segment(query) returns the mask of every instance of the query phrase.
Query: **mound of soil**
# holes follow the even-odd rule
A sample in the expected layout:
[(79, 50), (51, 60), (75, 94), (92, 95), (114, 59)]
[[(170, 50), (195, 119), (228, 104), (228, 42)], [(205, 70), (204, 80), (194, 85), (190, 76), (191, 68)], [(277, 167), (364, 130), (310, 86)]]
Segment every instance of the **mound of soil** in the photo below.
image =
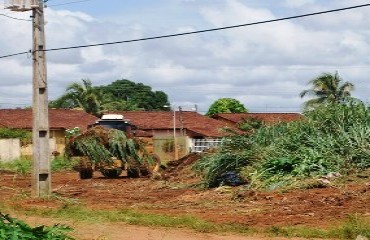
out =
[(198, 175), (191, 169), (194, 163), (195, 163), (202, 157), (202, 153), (191, 153), (177, 160), (167, 162), (167, 168), (161, 173), (162, 175), (162, 179), (168, 181), (176, 182), (180, 182), (184, 184), (194, 185), (195, 184), (199, 184), (202, 180), (200, 176)]

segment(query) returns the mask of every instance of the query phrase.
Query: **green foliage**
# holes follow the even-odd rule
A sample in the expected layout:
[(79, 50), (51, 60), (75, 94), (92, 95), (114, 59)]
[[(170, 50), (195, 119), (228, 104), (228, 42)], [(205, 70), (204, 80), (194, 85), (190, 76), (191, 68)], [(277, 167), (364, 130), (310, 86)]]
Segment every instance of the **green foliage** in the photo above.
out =
[(79, 155), (86, 156), (92, 161), (96, 163), (105, 162), (109, 162), (112, 156), (112, 155), (109, 151), (104, 145), (101, 141), (101, 139), (97, 136), (88, 136), (84, 137), (78, 137), (71, 141), (71, 142), (68, 146), (69, 149), (73, 149), (73, 153), (66, 151), (67, 157), (76, 155), (79, 156)]
[(305, 102), (304, 107), (307, 111), (308, 110), (315, 108), (322, 105), (333, 104), (340, 104), (347, 103), (350, 101), (354, 100), (354, 98), (351, 98), (351, 92), (354, 88), (353, 84), (349, 82), (342, 83), (342, 79), (336, 71), (335, 74), (328, 73), (324, 73), (308, 82), (313, 85), (310, 89), (302, 91), (300, 94), (301, 97), (310, 96), (314, 97), (314, 98)]
[(103, 97), (101, 91), (92, 86), (92, 82), (88, 79), (82, 79), (82, 84), (77, 83), (73, 83), (68, 86), (65, 94), (58, 99), (49, 103), (49, 107), (56, 108), (80, 108), (84, 109), (88, 113), (98, 116), (100, 113), (101, 109), (100, 105)]
[(32, 161), (29, 159), (25, 158), (22, 158), (7, 162), (1, 162), (0, 160), (0, 169), (9, 170), (9, 171), (13, 171), (20, 175), (25, 175), (25, 174), (30, 172), (32, 168)]
[(57, 99), (49, 103), (49, 107), (56, 108), (82, 108), (87, 112), (92, 114), (98, 116), (107, 111), (131, 111), (144, 110), (148, 111), (157, 110), (167, 110), (162, 106), (169, 105), (168, 97), (163, 91), (152, 91), (152, 87), (139, 83), (135, 83), (126, 79), (118, 80), (105, 86), (94, 87), (89, 79), (82, 79), (82, 84), (78, 83), (73, 83), (68, 86), (66, 90), (66, 93)]
[(241, 148), (238, 147), (242, 145), (245, 146), (249, 145), (248, 139), (243, 136), (234, 136), (227, 138), (225, 138), (221, 144), (220, 151), (216, 154), (209, 154), (205, 156), (193, 166), (195, 170), (204, 174), (205, 182), (206, 187), (214, 187), (216, 183), (216, 178), (221, 174), (228, 171), (239, 170), (250, 162), (252, 156), (249, 155), (249, 152), (245, 151)]
[(347, 220), (340, 228), (335, 230), (334, 233), (340, 237), (344, 239), (354, 239), (359, 235), (360, 235), (364, 237), (370, 238), (370, 221), (363, 218), (357, 215), (350, 215)]
[(4, 128), (0, 128), (0, 139), (4, 139), (19, 138), (21, 142), (22, 145), (26, 145), (31, 143), (32, 141), (32, 132), (26, 130), (18, 129)]
[(79, 127), (73, 127), (75, 128), (67, 129), (65, 131), (65, 137), (68, 138), (76, 136), (80, 134), (81, 132)]
[[(28, 158), (22, 157), (22, 158), (7, 162), (1, 162), (0, 160), (0, 169), (8, 170), (9, 171), (13, 171), (17, 174), (20, 175), (24, 175), (31, 172), (32, 168), (32, 160)], [(54, 171), (68, 170), (72, 170), (76, 163), (64, 158), (59, 156), (51, 160), (51, 170)]]
[[(140, 212), (130, 209), (125, 209), (103, 210), (91, 209), (78, 205), (66, 205), (61, 209), (38, 209), (31, 213), (45, 217), (46, 216), (53, 218), (60, 218), (78, 221), (83, 221), (93, 223), (101, 222), (108, 223), (125, 222), (123, 223), (155, 227), (187, 228), (202, 232), (237, 232), (241, 233), (254, 232), (248, 226), (232, 224), (217, 224), (207, 221), (198, 218), (190, 215), (180, 216), (172, 216), (157, 214)], [(31, 210), (26, 210), (29, 215)]]
[(93, 163), (103, 163), (112, 164), (112, 157), (115, 157), (125, 162), (128, 162), (134, 164), (141, 163), (142, 159), (139, 155), (139, 151), (144, 152), (143, 146), (137, 140), (127, 137), (124, 132), (116, 129), (107, 129), (103, 127), (96, 127), (89, 130), (88, 132), (76, 137), (69, 142), (66, 147), (66, 157), (68, 158), (72, 156), (87, 156)]
[[(110, 100), (105, 102), (110, 104), (106, 104), (106, 108), (111, 108), (105, 110), (144, 110), (148, 111), (157, 110), (165, 110), (164, 106), (169, 104), (167, 95), (161, 91), (152, 91), (151, 87), (141, 83), (137, 83), (130, 81), (126, 79), (120, 79), (122, 80), (117, 80), (110, 84), (106, 86), (102, 86), (98, 87), (103, 93), (106, 99)], [(111, 104), (114, 102), (115, 104)], [(118, 109), (111, 109), (116, 108)]]
[(242, 122), (238, 124), (238, 128), (241, 130), (246, 132), (250, 132), (260, 128), (264, 126), (264, 122), (261, 120), (257, 118), (244, 118), (246, 119), (242, 119)]
[(243, 113), (247, 112), (247, 110), (244, 106), (244, 105), (239, 102), (238, 100), (231, 98), (221, 98), (217, 100), (210, 106), (210, 107), (207, 113), (206, 114), (207, 116), (214, 115), (220, 113)]
[(344, 223), (336, 223), (336, 227), (330, 227), (326, 229), (322, 229), (312, 228), (302, 226), (286, 227), (273, 226), (267, 229), (266, 233), (274, 237), (280, 236), (287, 237), (294, 237), (309, 238), (309, 239), (313, 238), (317, 239), (321, 238), (326, 239), (330, 238), (331, 239), (356, 239), (356, 237), (360, 235), (369, 238), (370, 236), (370, 221), (364, 218), (357, 215), (350, 215)]
[(31, 227), (22, 221), (16, 219), (11, 217), (7, 214), (0, 213), (0, 239), (7, 240), (9, 239), (14, 240), (72, 240), (74, 239), (66, 234), (72, 230), (70, 227), (62, 225), (57, 224), (50, 227), (45, 226)]
[(256, 130), (253, 134), (229, 137), (225, 139), (216, 153), (206, 157), (197, 163), (195, 168), (203, 173), (205, 177), (206, 185), (211, 186), (215, 178), (221, 173), (232, 170), (241, 171), (247, 169), (249, 180), (252, 186), (263, 186), (269, 189), (273, 189), (289, 183), (296, 178), (304, 178), (318, 176), (333, 172), (339, 172), (345, 174), (352, 169), (364, 170), (370, 167), (370, 112), (369, 107), (361, 103), (353, 102), (346, 104), (331, 104), (306, 113), (306, 119), (297, 122), (283, 123), (273, 126), (267, 126)]
[(55, 158), (51, 161), (51, 170), (55, 172), (65, 170), (73, 170), (73, 167), (77, 165), (78, 161), (79, 160), (72, 161), (61, 156), (59, 156)]

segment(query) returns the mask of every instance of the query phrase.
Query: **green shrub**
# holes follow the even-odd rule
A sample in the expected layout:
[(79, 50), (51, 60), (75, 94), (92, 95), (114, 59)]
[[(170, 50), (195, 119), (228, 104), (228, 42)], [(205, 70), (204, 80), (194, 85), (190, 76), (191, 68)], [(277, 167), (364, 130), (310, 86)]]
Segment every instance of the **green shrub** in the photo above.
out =
[[(12, 171), (20, 175), (24, 175), (31, 172), (33, 163), (31, 159), (22, 157), (22, 158), (7, 162), (1, 162), (0, 160), (0, 169), (2, 169)], [(72, 159), (67, 159), (60, 156), (50, 160), (51, 162), (51, 170), (54, 171), (68, 170), (72, 170), (75, 165), (77, 164), (77, 160), (73, 161)]]
[(22, 157), (22, 158), (7, 162), (1, 162), (0, 160), (0, 169), (9, 170), (9, 171), (13, 171), (20, 175), (25, 175), (25, 174), (30, 172), (32, 168), (32, 160), (25, 158)]
[(216, 153), (205, 157), (195, 165), (195, 169), (204, 174), (206, 185), (210, 187), (215, 178), (222, 173), (233, 170), (240, 171), (247, 166), (253, 170), (248, 169), (250, 181), (258, 181), (263, 183), (266, 188), (276, 187), (288, 183), (287, 179), (318, 176), (333, 172), (339, 172), (343, 174), (352, 169), (363, 170), (370, 167), (370, 112), (369, 107), (362, 103), (351, 103), (347, 104), (335, 104), (322, 107), (306, 113), (304, 120), (263, 127), (255, 130), (252, 134), (226, 137)]
[(0, 139), (6, 139), (15, 138), (19, 138), (21, 142), (22, 145), (26, 145), (32, 143), (32, 132), (26, 130), (18, 129), (4, 128), (0, 128)]
[(55, 158), (51, 161), (51, 170), (54, 171), (69, 170), (73, 170), (73, 167), (78, 164), (78, 160), (77, 159), (73, 160), (73, 158), (68, 159), (60, 156), (59, 156)]
[(9, 239), (16, 240), (72, 240), (74, 239), (65, 233), (72, 230), (70, 227), (62, 225), (57, 224), (50, 227), (45, 226), (31, 227), (22, 221), (18, 220), (0, 212), (0, 239), (5, 240)]

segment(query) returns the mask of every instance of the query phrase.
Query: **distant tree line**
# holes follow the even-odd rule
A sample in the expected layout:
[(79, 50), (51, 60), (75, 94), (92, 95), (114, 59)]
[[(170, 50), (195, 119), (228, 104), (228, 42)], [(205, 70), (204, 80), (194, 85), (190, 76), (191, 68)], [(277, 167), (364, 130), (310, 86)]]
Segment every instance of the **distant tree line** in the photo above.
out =
[(140, 83), (136, 83), (126, 79), (117, 80), (110, 84), (103, 86), (93, 86), (91, 81), (88, 79), (82, 79), (82, 83), (73, 83), (68, 86), (65, 93), (60, 97), (50, 102), (48, 107), (55, 108), (80, 108), (91, 114), (98, 116), (108, 111), (137, 111), (141, 110), (144, 111), (169, 110), (163, 106), (170, 105), (169, 103), (167, 94), (161, 91), (153, 91), (151, 87)]

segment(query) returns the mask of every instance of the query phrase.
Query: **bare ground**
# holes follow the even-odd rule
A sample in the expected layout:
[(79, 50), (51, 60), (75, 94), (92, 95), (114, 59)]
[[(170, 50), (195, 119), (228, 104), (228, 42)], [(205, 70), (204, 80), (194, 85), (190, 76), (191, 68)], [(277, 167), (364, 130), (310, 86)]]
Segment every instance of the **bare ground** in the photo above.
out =
[[(98, 172), (92, 179), (80, 180), (76, 172), (58, 172), (52, 174), (52, 185), (54, 193), (67, 199), (76, 199), (83, 205), (90, 209), (129, 209), (146, 213), (153, 213), (171, 216), (190, 215), (215, 223), (237, 224), (257, 228), (267, 228), (273, 226), (306, 226), (322, 228), (346, 219), (349, 215), (356, 214), (370, 216), (370, 179), (352, 182), (339, 187), (333, 186), (324, 188), (292, 190), (284, 192), (275, 191), (263, 192), (248, 190), (241, 187), (227, 187), (207, 190), (189, 187), (189, 184), (196, 182), (195, 176), (190, 174), (179, 179), (178, 175), (169, 172), (165, 180), (155, 180), (148, 178), (131, 179), (124, 177), (113, 179), (103, 178)], [(249, 239), (254, 240), (271, 238), (250, 237), (231, 235), (223, 236), (212, 234), (198, 233), (188, 230), (153, 228), (129, 225), (122, 223), (92, 224), (69, 222), (72, 226), (78, 226), (79, 232), (75, 233), (78, 239), (133, 239), (137, 240), (162, 239), (231, 239)], [(24, 208), (61, 208), (64, 203), (55, 199), (50, 200), (34, 199), (27, 197), (30, 193), (30, 176), (21, 177), (9, 172), (0, 171), (0, 202), (8, 206), (15, 206), (20, 205)], [(45, 222), (52, 222), (52, 220), (34, 217), (27, 217), (27, 221), (37, 225)]]

